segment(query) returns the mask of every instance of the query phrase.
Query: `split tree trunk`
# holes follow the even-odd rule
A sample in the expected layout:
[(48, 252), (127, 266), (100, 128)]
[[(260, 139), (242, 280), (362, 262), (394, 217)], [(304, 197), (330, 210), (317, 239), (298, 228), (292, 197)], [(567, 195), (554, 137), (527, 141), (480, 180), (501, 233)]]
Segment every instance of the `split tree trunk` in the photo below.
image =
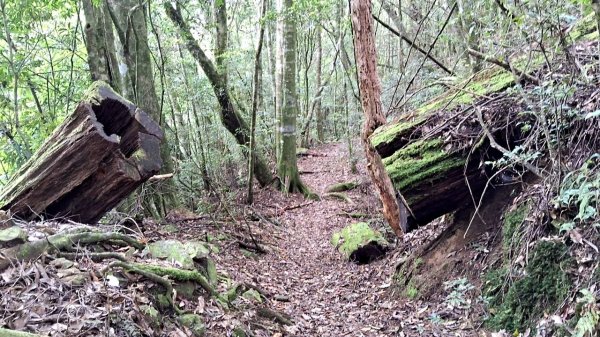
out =
[(107, 85), (102, 82), (95, 82), (72, 114), (61, 124), (32, 157), (13, 177), (0, 193), (0, 209), (9, 211), (13, 216), (26, 220), (32, 220), (41, 216), (61, 220), (69, 219), (84, 223), (94, 223), (148, 179), (160, 170), (162, 163), (160, 155), (160, 143), (164, 136), (159, 126), (146, 113), (118, 95)]
[(355, 55), (358, 71), (360, 96), (365, 119), (361, 136), (365, 148), (365, 152), (368, 163), (367, 167), (371, 177), (378, 191), (383, 204), (383, 211), (385, 219), (397, 235), (401, 236), (406, 229), (407, 210), (403, 204), (398, 202), (392, 182), (386, 171), (381, 158), (369, 140), (375, 129), (386, 123), (381, 104), (381, 88), (376, 66), (377, 61), (371, 12), (372, 5), (370, 0), (351, 0), (352, 24), (354, 40)]

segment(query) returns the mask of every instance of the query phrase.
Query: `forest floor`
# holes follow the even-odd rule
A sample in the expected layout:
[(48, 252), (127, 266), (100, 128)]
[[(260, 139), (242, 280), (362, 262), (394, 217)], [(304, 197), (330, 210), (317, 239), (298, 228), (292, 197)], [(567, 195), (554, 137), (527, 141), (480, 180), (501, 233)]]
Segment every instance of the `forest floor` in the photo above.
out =
[[(196, 287), (186, 296), (185, 288), (177, 288), (176, 303), (180, 310), (199, 315), (206, 327), (206, 336), (267, 337), (298, 336), (314, 337), (371, 336), (484, 336), (480, 329), (483, 310), (475, 278), (468, 275), (482, 271), (479, 247), (465, 249), (463, 245), (444, 250), (436, 257), (422, 260), (423, 266), (451, 265), (449, 270), (437, 270), (421, 278), (424, 284), (437, 277), (437, 282), (430, 294), (419, 293), (417, 289), (421, 284), (402, 286), (396, 273), (397, 266), (444, 229), (442, 220), (396, 238), (382, 221), (378, 199), (366, 172), (364, 159), (359, 159), (357, 173), (350, 172), (347, 147), (341, 143), (320, 145), (298, 159), (303, 182), (322, 198), (318, 201), (306, 199), (300, 195), (286, 196), (270, 187), (257, 191), (254, 206), (248, 207), (242, 201), (224, 204), (222, 195), (206, 202), (212, 209), (202, 214), (192, 214), (184, 210), (174, 212), (161, 222), (145, 220), (126, 230), (143, 243), (166, 242), (173, 246), (176, 241), (205, 244), (216, 267), (217, 275), (214, 285), (226, 304)], [(95, 247), (75, 247), (77, 253), (71, 261), (51, 253), (35, 260), (14, 265), (0, 273), (0, 326), (55, 336), (192, 336), (191, 331), (182, 325), (170, 306), (161, 306), (156, 296), (162, 289), (147, 278), (116, 270), (109, 276), (100, 271), (109, 269), (110, 259), (95, 261), (89, 254), (112, 250), (135, 262), (182, 267), (174, 261), (143, 251), (112, 244), (102, 244)], [(366, 221), (385, 235), (392, 247), (384, 258), (365, 265), (358, 265), (344, 258), (329, 241), (333, 233), (356, 221)], [(44, 239), (48, 234), (73, 230), (82, 224), (47, 221), (18, 224), (29, 233), (29, 239)], [(347, 200), (328, 197), (326, 191), (330, 185), (348, 181), (361, 182), (358, 187), (345, 193)], [(107, 218), (108, 223), (98, 226), (103, 230), (123, 230), (122, 220), (115, 224)], [(252, 243), (258, 243), (267, 253), (260, 254)], [(360, 220), (347, 216), (358, 213), (366, 215)], [(249, 289), (257, 290), (260, 295), (248, 296)], [(274, 319), (273, 313), (285, 318)]]
[[(349, 169), (347, 147), (341, 143), (323, 145), (310, 151), (311, 155), (300, 157), (298, 163), (303, 182), (321, 196), (326, 195), (326, 188), (332, 184), (349, 181), (361, 181), (360, 187), (346, 193), (352, 202), (324, 196), (321, 201), (310, 201), (296, 195), (286, 197), (269, 189), (259, 191), (254, 208), (263, 214), (269, 214), (283, 225), (261, 234), (270, 246), (270, 253), (258, 256), (241, 255), (238, 250), (228, 250), (216, 258), (217, 265), (234, 279), (254, 284), (270, 293), (285, 297), (289, 302), (271, 301), (271, 307), (290, 316), (294, 323), (281, 331), (284, 335), (305, 336), (477, 336), (477, 326), (469, 318), (475, 316), (471, 306), (449, 305), (441, 290), (437, 299), (413, 300), (406, 297), (405, 291), (397, 287), (394, 280), (395, 265), (420, 245), (433, 238), (440, 228), (426, 228), (407, 235), (394, 244), (395, 248), (384, 258), (366, 265), (358, 265), (347, 260), (331, 245), (330, 240), (333, 233), (358, 220), (347, 217), (348, 213), (364, 213), (371, 217), (360, 221), (369, 221), (393, 239), (391, 234), (382, 223), (377, 197), (371, 185), (362, 159), (358, 165), (358, 172), (354, 175)], [(471, 300), (464, 298), (465, 304)]]

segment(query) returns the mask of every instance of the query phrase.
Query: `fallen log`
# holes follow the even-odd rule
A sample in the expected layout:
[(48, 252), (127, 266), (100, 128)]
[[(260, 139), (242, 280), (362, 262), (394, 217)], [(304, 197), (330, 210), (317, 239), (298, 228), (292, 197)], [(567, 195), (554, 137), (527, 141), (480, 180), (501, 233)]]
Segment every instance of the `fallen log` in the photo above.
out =
[(146, 113), (114, 92), (108, 85), (102, 82), (95, 82), (90, 88), (75, 110), (53, 133), (27, 163), (17, 171), (0, 193), (0, 209), (7, 211), (13, 216), (28, 221), (41, 217), (72, 220), (83, 223), (95, 223), (107, 212), (113, 208), (139, 186), (160, 170), (162, 163), (160, 158), (159, 147), (163, 134), (158, 124), (151, 119)]
[[(379, 128), (371, 138), (371, 142), (381, 157), (394, 186), (407, 203), (409, 210), (407, 222), (408, 231), (428, 223), (440, 216), (476, 203), (494, 169), (484, 163), (501, 158), (503, 153), (490, 144), (489, 136), (493, 136), (493, 143), (499, 144), (508, 149), (514, 148), (524, 136), (517, 122), (527, 122), (527, 117), (518, 114), (527, 109), (517, 96), (505, 94), (504, 90), (515, 84), (515, 75), (501, 68), (491, 68), (483, 71), (457, 87), (450, 90), (415, 111)], [(543, 63), (542, 58), (535, 58), (533, 66), (538, 67)], [(478, 117), (481, 113), (484, 117), (485, 129)]]

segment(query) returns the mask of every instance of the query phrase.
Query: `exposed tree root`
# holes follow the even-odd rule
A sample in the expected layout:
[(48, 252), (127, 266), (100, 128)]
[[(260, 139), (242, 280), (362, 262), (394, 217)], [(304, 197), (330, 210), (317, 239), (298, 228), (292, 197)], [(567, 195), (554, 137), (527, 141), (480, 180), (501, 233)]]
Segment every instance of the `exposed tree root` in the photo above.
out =
[(17, 331), (0, 328), (0, 337), (40, 337), (40, 335), (28, 333), (27, 332)]
[(334, 192), (332, 193), (328, 193), (323, 196), (328, 197), (330, 197), (338, 199), (344, 201), (348, 203), (353, 203), (353, 202), (347, 195), (343, 193), (338, 193)]
[(3, 250), (0, 259), (0, 271), (4, 270), (14, 263), (35, 260), (45, 253), (66, 251), (71, 253), (77, 245), (84, 245), (95, 244), (105, 242), (114, 242), (126, 245), (132, 246), (138, 249), (143, 249), (144, 245), (136, 240), (126, 235), (117, 233), (106, 233), (98, 231), (93, 231), (88, 228), (78, 228), (71, 231), (50, 236), (45, 239), (27, 243)]
[(326, 192), (342, 192), (351, 190), (356, 188), (360, 186), (360, 182), (352, 181), (348, 181), (350, 182), (345, 182), (334, 184), (330, 186), (326, 189)]

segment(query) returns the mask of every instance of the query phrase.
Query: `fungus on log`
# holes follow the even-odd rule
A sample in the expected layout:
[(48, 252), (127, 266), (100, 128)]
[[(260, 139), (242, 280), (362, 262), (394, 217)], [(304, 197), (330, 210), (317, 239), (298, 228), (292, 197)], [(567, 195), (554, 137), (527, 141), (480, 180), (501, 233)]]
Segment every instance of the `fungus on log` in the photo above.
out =
[[(526, 109), (516, 95), (504, 94), (505, 89), (514, 85), (515, 75), (497, 67), (482, 71), (468, 81), (448, 91), (417, 110), (379, 128), (370, 139), (372, 144), (381, 156), (387, 172), (396, 188), (405, 199), (410, 209), (410, 213), (407, 221), (409, 230), (428, 223), (441, 215), (454, 211), (478, 199), (492, 172), (484, 162), (502, 157), (503, 153), (492, 147), (477, 116), (479, 112), (484, 116), (485, 124), (497, 143), (508, 149), (514, 148), (522, 137), (521, 130), (517, 125), (529, 117), (518, 114)], [(540, 62), (533, 65), (538, 67)]]
[(13, 216), (26, 220), (32, 220), (40, 216), (48, 218), (69, 219), (84, 223), (94, 223), (144, 182), (160, 170), (162, 163), (158, 147), (164, 135), (158, 124), (145, 113), (130, 102), (116, 94), (108, 85), (102, 82), (95, 82), (90, 88), (75, 110), (53, 133), (30, 159), (14, 175), (0, 193), (0, 209), (7, 211)]

